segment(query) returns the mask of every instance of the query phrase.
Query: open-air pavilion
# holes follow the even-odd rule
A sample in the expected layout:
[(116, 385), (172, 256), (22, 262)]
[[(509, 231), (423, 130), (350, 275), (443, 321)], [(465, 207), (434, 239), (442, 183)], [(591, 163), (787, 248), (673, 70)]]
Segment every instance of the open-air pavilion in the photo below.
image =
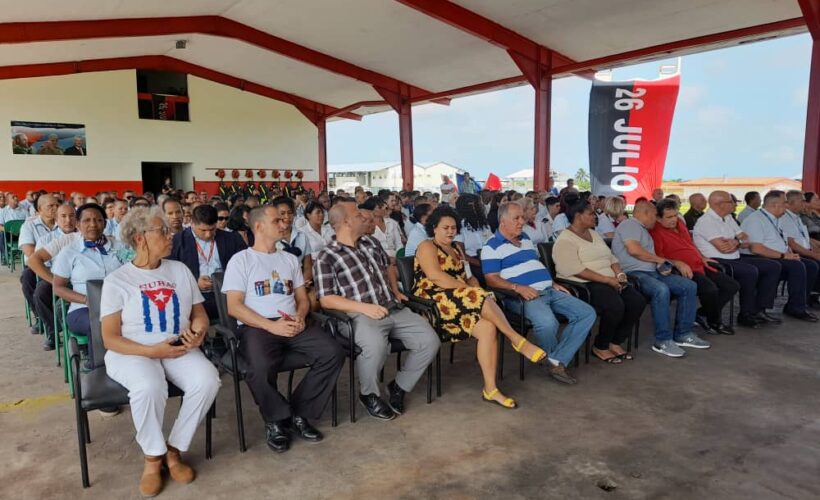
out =
[[(413, 188), (412, 106), (423, 102), (446, 106), (453, 98), (521, 85), (534, 87), (534, 188), (543, 189), (549, 176), (551, 80), (572, 75), (590, 79), (597, 70), (808, 32), (813, 38), (802, 184), (805, 190), (820, 191), (820, 0), (348, 0), (203, 0), (195, 2), (81, 0), (31, 5), (0, 1), (0, 120), (34, 117), (54, 109), (82, 112), (70, 107), (71, 95), (49, 96), (50, 81), (82, 94), (82, 108), (88, 108), (94, 93), (106, 94), (112, 85), (132, 86), (134, 69), (185, 73), (199, 80), (191, 94), (192, 120), (212, 124), (194, 134), (212, 144), (225, 132), (216, 128), (220, 116), (257, 112), (252, 125), (274, 123), (264, 133), (285, 138), (280, 142), (228, 151), (233, 157), (276, 155), (278, 146), (289, 151), (280, 161), (301, 162), (307, 183), (327, 183), (326, 123), (330, 120), (358, 120), (369, 113), (392, 112), (398, 114), (404, 188)], [(226, 381), (217, 401), (212, 460), (204, 459), (204, 426), (198, 433), (190, 454), (200, 476), (191, 486), (168, 485), (166, 498), (716, 498), (820, 498), (817, 401), (818, 327), (788, 320), (779, 330), (739, 330), (735, 337), (719, 337), (710, 350), (672, 361), (652, 354), (643, 341), (634, 361), (619, 367), (581, 361), (575, 388), (557, 386), (536, 368), (528, 367), (525, 381), (517, 378), (517, 358), (508, 350), (504, 386), (523, 406), (512, 413), (481, 404), (474, 344), (459, 345), (453, 364), (443, 363), (443, 394), (425, 405), (422, 386), (409, 396), (409, 413), (389, 424), (362, 417), (352, 424), (341, 409), (339, 426), (331, 429), (329, 416), (319, 423), (328, 437), (319, 445), (300, 444), (284, 456), (273, 456), (264, 445), (262, 426), (249, 393), (243, 387), (249, 448), (244, 454), (237, 449), (232, 393)], [(73, 407), (59, 369), (28, 332), (16, 272), (0, 271), (0, 336), (5, 347), (0, 357), (0, 498), (134, 498), (141, 456), (127, 411), (113, 420), (91, 415), (90, 489), (81, 488)], [(151, 150), (152, 138), (190, 133), (181, 128), (144, 129), (130, 125), (124, 129), (139, 139), (139, 149), (121, 143), (128, 155), (107, 157), (82, 173), (100, 185), (111, 180), (134, 183), (138, 174), (117, 172), (138, 165), (136, 149)], [(63, 168), (39, 171), (3, 150), (0, 155), (0, 190), (74, 182), (80, 174)], [(109, 99), (88, 112), (114, 119), (135, 114), (124, 99)], [(232, 89), (275, 101), (293, 109), (267, 108)], [(202, 94), (229, 104), (196, 113)], [(643, 339), (650, 337), (651, 320), (644, 314)], [(340, 380), (340, 400), (347, 400), (345, 374)], [(195, 175), (216, 166), (203, 161)], [(174, 144), (156, 143), (170, 155)], [(251, 135), (240, 123), (237, 134)]]

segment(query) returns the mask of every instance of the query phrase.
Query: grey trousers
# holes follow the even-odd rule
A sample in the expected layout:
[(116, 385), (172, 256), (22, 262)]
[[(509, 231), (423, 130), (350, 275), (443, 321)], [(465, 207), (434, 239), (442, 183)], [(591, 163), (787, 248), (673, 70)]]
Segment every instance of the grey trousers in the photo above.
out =
[[(389, 316), (378, 321), (358, 313), (350, 314), (355, 332), (355, 344), (363, 350), (356, 358), (357, 368), (361, 394), (380, 394), (378, 376), (390, 352), (390, 345), (388, 339), (399, 339), (409, 351), (403, 358), (402, 366), (395, 379), (399, 387), (407, 392), (412, 390), (434, 358), (440, 347), (440, 340), (430, 324), (422, 317), (406, 309), (392, 310)], [(348, 336), (348, 332), (342, 330), (343, 335)]]

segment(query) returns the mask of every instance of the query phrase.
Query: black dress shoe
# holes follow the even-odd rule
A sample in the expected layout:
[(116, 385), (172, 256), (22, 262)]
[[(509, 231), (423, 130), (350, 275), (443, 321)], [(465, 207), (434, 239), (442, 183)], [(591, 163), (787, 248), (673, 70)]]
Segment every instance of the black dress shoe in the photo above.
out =
[(323, 438), (323, 434), (309, 423), (308, 419), (298, 416), (294, 416), (292, 419), (292, 428), (295, 434), (308, 441), (315, 442), (320, 442)]
[(393, 420), (397, 415), (377, 394), (369, 394), (367, 395), (360, 395), (360, 401), (368, 412), (372, 417), (384, 420)]
[(738, 315), (737, 320), (738, 325), (748, 328), (756, 329), (760, 328), (761, 324), (756, 318), (752, 316), (742, 315)]
[(784, 314), (796, 319), (803, 321), (810, 322), (818, 322), (818, 317), (811, 313), (806, 311), (794, 311), (784, 310)]
[(695, 321), (701, 328), (706, 334), (714, 335), (718, 335), (720, 332), (715, 331), (713, 327), (709, 324), (705, 317), (700, 315), (696, 315)]
[(731, 327), (722, 323), (714, 324), (709, 326), (716, 334), (729, 335), (734, 335), (735, 333), (734, 329)]
[(266, 441), (269, 448), (275, 452), (280, 453), (286, 452), (290, 446), (290, 430), (287, 425), (287, 420), (265, 424), (266, 436)]
[(46, 351), (51, 351), (55, 350), (55, 345), (53, 340), (51, 341), (47, 341), (43, 343), (43, 350)]
[(398, 385), (394, 380), (388, 384), (388, 388), (389, 394), (388, 404), (393, 411), (399, 415), (402, 415), (404, 412), (404, 401), (405, 391), (401, 389)]
[(40, 334), (40, 332), (37, 324), (30, 326), (30, 332), (32, 335), (36, 335)]
[(758, 322), (778, 325), (782, 323), (782, 319), (778, 317), (762, 311), (757, 314), (755, 318)]

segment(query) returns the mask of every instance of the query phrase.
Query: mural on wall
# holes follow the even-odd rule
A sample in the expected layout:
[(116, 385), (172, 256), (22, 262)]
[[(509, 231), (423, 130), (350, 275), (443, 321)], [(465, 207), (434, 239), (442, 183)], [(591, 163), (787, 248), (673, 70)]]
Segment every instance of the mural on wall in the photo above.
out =
[(31, 154), (50, 155), (87, 156), (86, 134), (85, 125), (81, 124), (51, 123), (45, 122), (11, 121), (11, 138), (13, 154)]

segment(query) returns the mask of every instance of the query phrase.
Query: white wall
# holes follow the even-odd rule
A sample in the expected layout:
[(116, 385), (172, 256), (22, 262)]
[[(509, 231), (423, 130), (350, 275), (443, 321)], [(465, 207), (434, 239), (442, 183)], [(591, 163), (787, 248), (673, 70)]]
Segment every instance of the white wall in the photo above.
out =
[(119, 71), (0, 81), (0, 129), (5, 126), (10, 138), (10, 121), (81, 123), (86, 125), (88, 157), (64, 156), (13, 155), (8, 141), (0, 149), (0, 180), (141, 180), (141, 161), (192, 163), (190, 171), (198, 180), (217, 181), (213, 173), (205, 168), (244, 168), (312, 169), (305, 176), (305, 181), (318, 181), (317, 129), (293, 106), (194, 77), (188, 76), (191, 122), (167, 122), (138, 119), (135, 70)]

